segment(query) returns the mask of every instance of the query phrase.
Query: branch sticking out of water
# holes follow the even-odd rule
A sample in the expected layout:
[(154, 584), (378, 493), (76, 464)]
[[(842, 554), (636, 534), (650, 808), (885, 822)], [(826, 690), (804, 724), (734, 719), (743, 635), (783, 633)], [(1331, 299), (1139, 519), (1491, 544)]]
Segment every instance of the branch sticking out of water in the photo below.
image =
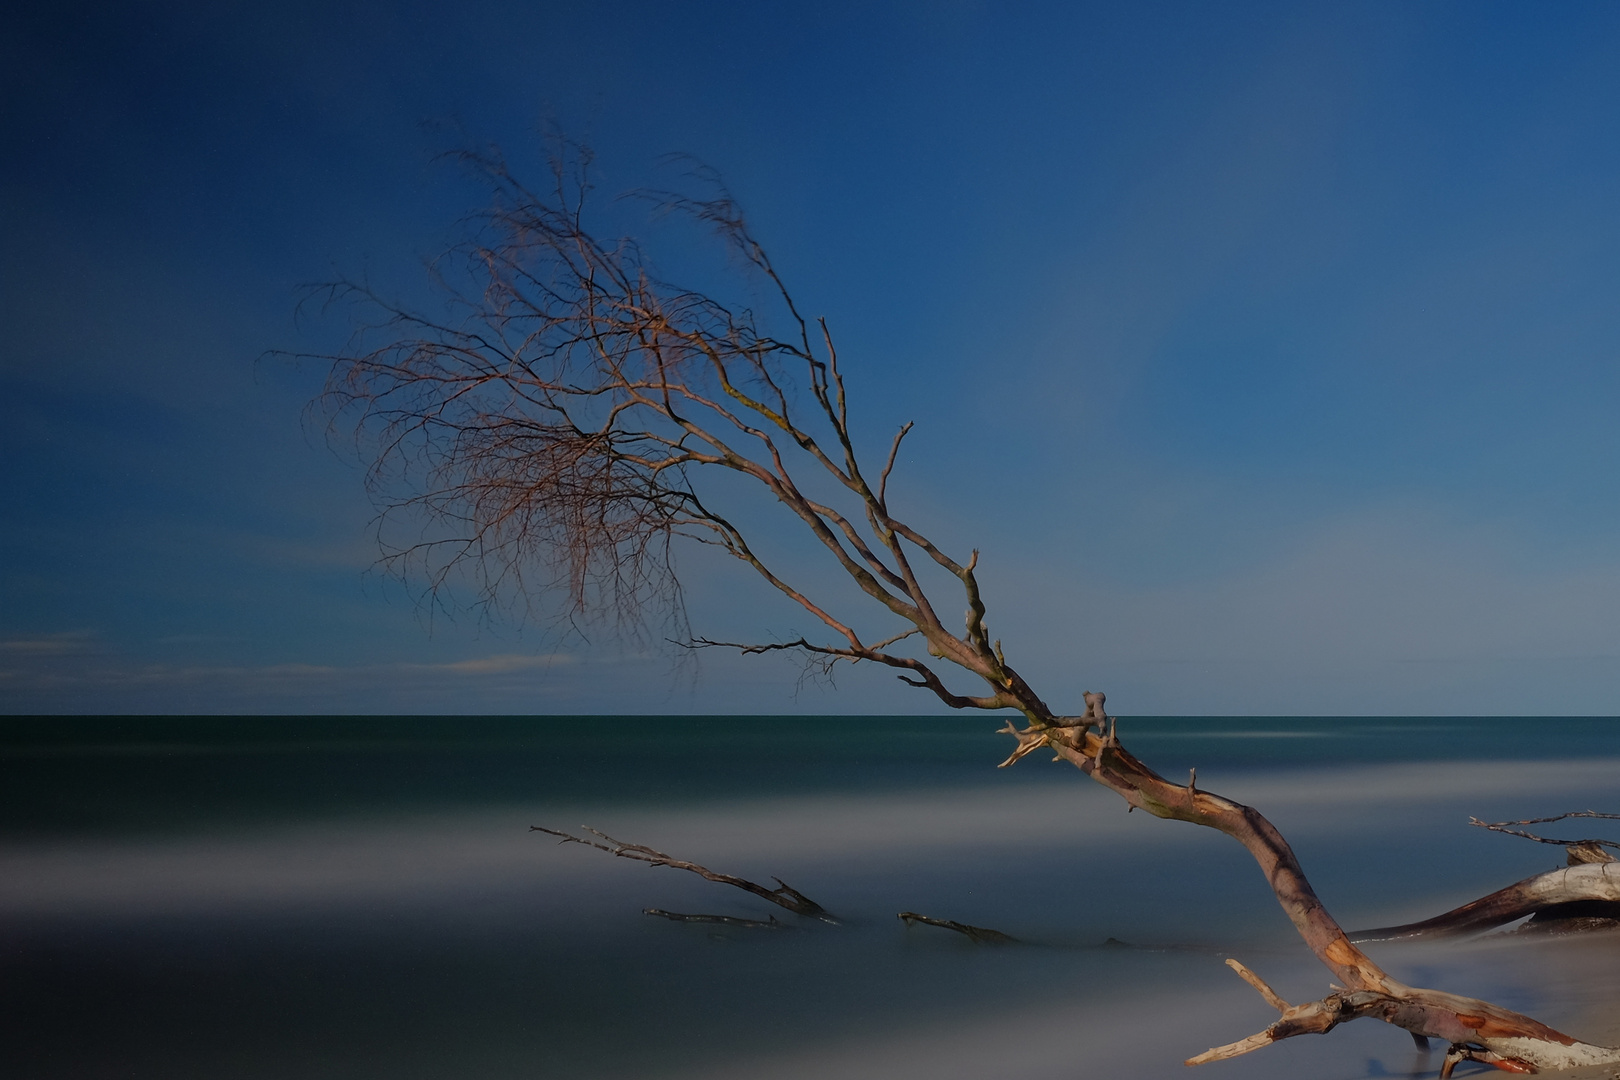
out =
[(668, 866), (697, 874), (707, 880), (737, 887), (801, 916), (836, 925), (840, 921), (819, 905), (778, 878), (772, 878), (778, 883), (778, 889), (769, 889), (757, 883), (732, 875), (715, 872), (699, 864), (677, 858), (643, 845), (619, 841), (593, 828), (582, 826), (582, 831), (597, 839), (539, 826), (530, 826), (531, 830), (559, 837), (561, 843), (579, 843), (614, 855), (658, 866)]
[(938, 919), (912, 912), (901, 912), (897, 916), (909, 926), (919, 924), (947, 929), (964, 935), (977, 944), (1018, 944), (1018, 939), (997, 930), (974, 926), (951, 920)]

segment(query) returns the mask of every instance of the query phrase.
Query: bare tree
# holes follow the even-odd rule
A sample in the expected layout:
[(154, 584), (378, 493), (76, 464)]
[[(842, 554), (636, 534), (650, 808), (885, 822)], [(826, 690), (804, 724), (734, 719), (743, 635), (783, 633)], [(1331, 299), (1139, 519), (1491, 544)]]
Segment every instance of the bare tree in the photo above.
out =
[[(333, 297), (356, 300), (381, 315), (348, 351), (334, 357), (323, 401), (334, 428), (357, 438), (385, 519), (418, 522), (423, 533), (388, 554), (435, 593), (460, 569), (472, 572), (483, 602), (559, 591), (569, 617), (604, 616), (632, 629), (684, 618), (672, 554), (678, 541), (712, 545), (741, 561), (822, 627), (821, 635), (784, 642), (722, 642), (684, 634), (684, 645), (798, 654), (827, 667), (844, 660), (885, 666), (954, 709), (1014, 710), (1024, 722), (1005, 726), (1018, 745), (1003, 766), (1045, 748), (1149, 814), (1219, 829), (1249, 850), (1305, 942), (1343, 986), (1319, 1001), (1290, 1006), (1240, 964), (1235, 969), (1283, 1014), (1265, 1031), (1190, 1059), (1195, 1064), (1237, 1056), (1278, 1040), (1370, 1016), (1449, 1045), (1445, 1074), (1460, 1060), (1488, 1062), (1513, 1072), (1620, 1060), (1620, 1050), (1584, 1043), (1503, 1007), (1395, 981), (1353, 943), (1316, 896), (1285, 839), (1257, 810), (1154, 773), (1119, 743), (1098, 693), (1079, 716), (1058, 715), (1021, 676), (987, 630), (974, 553), (956, 558), (896, 514), (887, 488), (910, 423), (898, 428), (875, 470), (857, 450), (838, 354), (827, 324), (805, 318), (731, 198), (717, 185), (707, 197), (656, 195), (657, 205), (706, 226), (771, 299), (771, 318), (662, 279), (636, 242), (599, 240), (586, 225), (589, 156), (567, 147), (555, 155), (551, 186), (539, 193), (521, 184), (497, 156), (467, 155), (495, 192), (491, 208), (471, 220), (470, 236), (439, 268), (452, 300), (447, 317), (429, 318), (349, 281), (330, 286)], [(791, 517), (869, 602), (853, 615), (804, 585), (804, 574), (770, 562), (714, 497), (716, 473), (739, 478)], [(942, 570), (960, 591), (952, 599), (922, 582)], [(889, 623), (870, 634), (856, 626), (872, 613)], [(965, 619), (950, 626), (940, 612), (964, 604)], [(953, 689), (951, 680), (966, 674), (973, 687)]]

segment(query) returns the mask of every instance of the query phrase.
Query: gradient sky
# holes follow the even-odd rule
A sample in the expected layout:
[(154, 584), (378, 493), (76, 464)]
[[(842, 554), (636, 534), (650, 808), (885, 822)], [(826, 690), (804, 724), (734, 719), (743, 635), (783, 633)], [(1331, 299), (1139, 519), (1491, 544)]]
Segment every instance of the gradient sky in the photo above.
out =
[[(918, 420), (894, 500), (956, 550), (981, 547), (991, 623), (1013, 661), (1056, 708), (1078, 711), (1081, 689), (1105, 688), (1113, 711), (1129, 714), (1620, 713), (1620, 6), (1596, 3), (660, 4), (174, 3), (25, 4), (1, 17), (0, 349), (0, 709), (12, 712), (918, 712), (939, 707), (881, 672), (846, 671), (835, 688), (799, 685), (788, 661), (709, 658), (695, 673), (604, 636), (562, 641), (538, 625), (422, 617), (407, 592), (376, 573), (360, 474), (303, 419), (323, 372), (265, 354), (336, 347), (347, 317), (297, 310), (300, 285), (347, 273), (404, 296), (424, 296), (421, 267), (485, 195), (438, 154), (492, 141), (532, 165), (548, 122), (595, 146), (607, 192), (660, 181), (659, 155), (684, 150), (723, 172), (805, 308), (832, 321), (866, 432)], [(697, 628), (764, 636), (810, 629), (731, 568), (690, 562)]]

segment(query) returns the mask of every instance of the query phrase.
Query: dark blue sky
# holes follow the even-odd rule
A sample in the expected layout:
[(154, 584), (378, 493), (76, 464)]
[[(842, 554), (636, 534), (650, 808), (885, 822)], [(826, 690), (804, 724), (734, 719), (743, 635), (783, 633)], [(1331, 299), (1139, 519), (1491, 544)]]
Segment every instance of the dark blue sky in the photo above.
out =
[[(671, 5), (667, 4), (135, 4), (14, 8), (0, 25), (3, 518), (0, 522), (0, 707), (10, 711), (915, 711), (936, 707), (880, 673), (847, 672), (837, 690), (799, 689), (786, 662), (712, 659), (695, 675), (598, 634), (588, 645), (506, 623), (420, 618), (407, 593), (374, 574), (360, 475), (304, 422), (323, 373), (265, 353), (333, 348), (348, 332), (344, 315), (295, 314), (301, 284), (345, 274), (424, 298), (422, 266), (485, 196), (439, 153), (492, 141), (532, 167), (549, 122), (595, 146), (606, 192), (660, 182), (660, 154), (685, 150), (723, 172), (805, 308), (833, 322), (868, 432), (919, 421), (897, 484), (913, 514), (958, 549), (983, 547), (992, 624), (1025, 674), (1060, 709), (1091, 686), (1129, 713), (1620, 713), (1620, 15), (1610, 4)], [(691, 581), (698, 626), (757, 636), (809, 629), (734, 572), (696, 560)]]

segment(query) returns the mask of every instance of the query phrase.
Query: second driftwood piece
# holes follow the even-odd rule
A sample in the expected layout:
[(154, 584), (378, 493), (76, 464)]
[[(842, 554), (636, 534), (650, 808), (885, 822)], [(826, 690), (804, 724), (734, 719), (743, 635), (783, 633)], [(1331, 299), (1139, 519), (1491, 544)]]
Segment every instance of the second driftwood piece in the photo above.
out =
[(1358, 931), (1351, 938), (1356, 941), (1369, 941), (1449, 936), (1479, 932), (1508, 924), (1523, 917), (1556, 915), (1613, 917), (1620, 916), (1620, 862), (1599, 862), (1565, 867), (1528, 878), (1474, 901), (1430, 919), (1408, 924)]
[(1605, 840), (1554, 840), (1510, 827), (1558, 821), (1573, 817), (1616, 819), (1619, 815), (1582, 811), (1548, 817), (1490, 824), (1471, 817), (1469, 824), (1546, 844), (1561, 846), (1566, 850), (1568, 866), (1531, 877), (1435, 917), (1417, 922), (1356, 932), (1352, 940), (1363, 941), (1452, 936), (1489, 930), (1529, 916), (1539, 924), (1561, 920), (1598, 920), (1587, 925), (1601, 926), (1620, 918), (1620, 864), (1605, 848), (1620, 848), (1620, 844)]
[[(730, 885), (746, 891), (798, 915), (836, 925), (840, 921), (822, 907), (778, 878), (773, 878), (779, 887), (773, 890), (743, 878), (714, 871), (697, 863), (679, 859), (644, 845), (622, 842), (586, 825), (580, 828), (591, 837), (577, 835), (541, 826), (531, 826), (530, 830), (558, 837), (562, 843), (580, 843), (619, 857), (627, 858), (657, 866), (667, 866), (692, 872), (710, 881)], [(720, 917), (692, 916), (678, 916), (685, 921), (709, 921)], [(666, 913), (654, 910), (648, 913), (672, 917)]]

